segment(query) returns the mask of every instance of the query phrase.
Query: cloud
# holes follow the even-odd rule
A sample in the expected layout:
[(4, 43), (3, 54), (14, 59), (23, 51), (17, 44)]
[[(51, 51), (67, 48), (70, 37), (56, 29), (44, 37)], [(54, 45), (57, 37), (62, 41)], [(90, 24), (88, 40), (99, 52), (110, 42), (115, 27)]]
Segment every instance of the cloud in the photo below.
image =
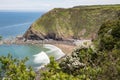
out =
[(47, 11), (51, 9), (61, 7), (61, 8), (65, 8), (81, 5), (90, 5), (105, 4), (120, 4), (120, 0), (0, 0), (0, 10), (23, 10), (27, 11), (25, 10), (32, 11)]
[(41, 10), (41, 11), (45, 10), (49, 10), (50, 4), (49, 4), (44, 1), (34, 0), (35, 1), (31, 0), (2, 0), (4, 1), (0, 0), (0, 10), (29, 10), (27, 11), (31, 10), (35, 10), (33, 11), (37, 10)]

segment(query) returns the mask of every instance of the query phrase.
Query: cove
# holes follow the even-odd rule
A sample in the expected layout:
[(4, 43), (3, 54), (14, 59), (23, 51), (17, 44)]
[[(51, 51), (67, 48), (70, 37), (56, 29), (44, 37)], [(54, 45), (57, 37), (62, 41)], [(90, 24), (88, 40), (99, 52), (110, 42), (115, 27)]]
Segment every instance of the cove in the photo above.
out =
[(51, 61), (49, 61), (49, 57), (52, 56), (56, 58), (54, 59), (58, 59), (64, 56), (65, 55), (60, 49), (55, 46), (48, 44), (41, 45), (39, 44), (40, 45), (36, 44), (38, 45), (33, 44), (19, 45), (14, 44), (10, 45), (8, 45), (4, 44), (0, 46), (0, 56), (7, 56), (9, 52), (14, 58), (21, 59), (25, 59), (23, 58), (28, 57), (29, 59), (26, 63), (27, 66), (32, 66), (34, 70), (38, 70), (39, 69), (46, 64), (47, 64)]

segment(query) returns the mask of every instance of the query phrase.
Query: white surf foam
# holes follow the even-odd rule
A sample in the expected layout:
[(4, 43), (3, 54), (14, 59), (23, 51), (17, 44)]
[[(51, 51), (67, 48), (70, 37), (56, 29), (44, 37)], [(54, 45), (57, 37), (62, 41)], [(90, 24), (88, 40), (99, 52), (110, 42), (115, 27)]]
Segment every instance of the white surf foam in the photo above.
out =
[(56, 60), (61, 58), (61, 57), (65, 56), (65, 55), (62, 50), (57, 47), (53, 45), (47, 44), (45, 44), (44, 47), (50, 50), (46, 52), (49, 56), (53, 56)]
[(40, 64), (45, 65), (49, 63), (50, 63), (49, 57), (48, 57), (46, 53), (42, 51), (42, 52), (39, 53), (35, 55), (32, 56), (34, 56), (34, 60), (33, 60), (35, 64)]
[(48, 56), (53, 56), (56, 60), (59, 59), (65, 55), (62, 51), (62, 50), (57, 47), (53, 45), (47, 44), (45, 44), (44, 47), (50, 50), (46, 52), (47, 53), (43, 52), (43, 51), (35, 55), (34, 56), (33, 54), (34, 58), (33, 62), (36, 64), (40, 64), (40, 66), (34, 67), (36, 71), (37, 70), (38, 70), (43, 67), (49, 63), (50, 63), (50, 60)]

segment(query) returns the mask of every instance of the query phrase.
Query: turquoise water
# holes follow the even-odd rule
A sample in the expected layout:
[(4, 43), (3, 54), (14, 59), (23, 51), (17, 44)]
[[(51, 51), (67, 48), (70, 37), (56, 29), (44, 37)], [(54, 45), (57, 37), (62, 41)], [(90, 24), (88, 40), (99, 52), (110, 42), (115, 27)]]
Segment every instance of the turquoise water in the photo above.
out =
[(44, 65), (49, 63), (50, 62), (49, 57), (52, 56), (56, 58), (54, 59), (58, 59), (63, 56), (64, 56), (64, 54), (60, 49), (55, 46), (47, 44), (41, 45), (40, 44), (34, 45), (36, 44), (32, 45), (33, 44), (25, 45), (14, 45), (16, 44), (8, 45), (4, 45), (6, 44), (0, 46), (0, 56), (7, 56), (8, 54), (8, 53), (12, 55), (13, 57), (18, 59), (20, 60), (26, 58), (24, 57), (28, 57), (29, 59), (26, 63), (27, 66), (31, 66), (35, 69), (33, 70), (37, 70), (40, 69), (41, 66), (45, 66)]
[[(59, 59), (60, 57), (64, 56), (64, 52), (63, 54), (62, 51), (58, 48), (52, 45), (43, 45), (45, 46), (41, 45), (19, 45), (11, 44), (13, 45), (8, 45), (2, 44), (4, 45), (0, 45), (0, 56), (7, 56), (9, 52), (13, 57), (14, 57), (18, 59), (25, 59), (23, 58), (28, 57), (29, 59), (26, 64), (27, 66), (31, 66), (36, 70), (38, 70), (40, 67), (41, 66), (50, 62), (49, 57), (54, 55), (55, 59)], [(9, 39), (11, 37), (15, 37), (15, 36), (24, 34), (27, 29), (29, 28), (32, 23), (42, 15), (43, 15), (44, 11), (43, 13), (41, 12), (0, 12), (0, 35), (2, 35), (4, 39), (8, 38)]]
[(42, 51), (47, 52), (45, 51), (49, 51), (49, 49), (42, 47), (44, 46), (38, 45), (1, 45), (0, 48), (0, 56), (7, 56), (9, 52), (14, 58), (20, 59), (20, 60), (25, 58), (26, 57), (30, 58), (29, 59), (26, 63), (27, 66), (37, 67), (41, 66), (41, 64), (37, 64), (34, 62), (33, 62), (35, 58), (34, 55), (35, 55), (41, 52)]
[(8, 54), (9, 53), (13, 55), (15, 57), (20, 59), (25, 57), (26, 54), (28, 57), (32, 57), (30, 56), (38, 53), (44, 49), (43, 47), (39, 45), (40, 46), (36, 45), (16, 45), (12, 44), (14, 45), (1, 45), (0, 48), (0, 55), (2, 55), (7, 56)]

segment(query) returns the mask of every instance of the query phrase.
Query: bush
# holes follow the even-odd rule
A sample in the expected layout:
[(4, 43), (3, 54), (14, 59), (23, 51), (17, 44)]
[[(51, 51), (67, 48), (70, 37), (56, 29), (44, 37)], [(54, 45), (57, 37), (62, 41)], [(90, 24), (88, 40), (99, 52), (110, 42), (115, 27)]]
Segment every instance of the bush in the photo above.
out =
[(99, 42), (99, 46), (100, 50), (111, 50), (115, 48), (120, 48), (120, 20), (115, 20), (111, 21), (108, 21), (103, 24), (100, 29), (98, 33)]
[[(101, 72), (101, 68), (98, 66), (97, 66), (99, 62), (96, 58), (100, 56), (92, 49), (90, 48), (80, 48), (76, 49), (76, 50), (72, 52), (72, 55), (65, 58), (60, 64), (61, 67), (63, 72), (67, 73), (74, 76), (79, 76), (83, 75), (86, 77), (83, 79), (80, 80), (89, 79), (94, 80), (92, 79), (96, 78), (97, 75)], [(75, 64), (73, 63), (77, 61), (76, 60), (78, 60), (80, 61)], [(68, 66), (69, 63), (69, 68)], [(79, 64), (81, 65), (78, 65)]]
[[(86, 76), (84, 75), (75, 76), (71, 74), (68, 74), (62, 71), (61, 67), (60, 67), (58, 62), (55, 61), (53, 57), (51, 57), (50, 60), (51, 60), (50, 64), (47, 65), (45, 69), (46, 70), (41, 70), (41, 78), (39, 79), (44, 80), (84, 80), (85, 79), (86, 80)], [(88, 78), (88, 80), (89, 80), (89, 79)]]
[[(80, 49), (77, 49), (73, 52), (71, 56), (68, 56), (65, 58), (59, 63), (53, 60), (55, 59), (51, 58), (51, 60), (50, 64), (46, 67), (45, 71), (42, 71), (41, 78), (43, 80), (88, 80), (96, 78), (97, 75), (101, 72), (101, 68), (98, 67), (100, 66), (94, 66), (95, 54), (96, 54), (91, 48), (87, 49), (88, 48), (84, 48)], [(83, 56), (80, 56), (81, 55)]]
[(24, 60), (19, 60), (15, 58), (11, 58), (13, 57), (9, 54), (7, 57), (3, 56), (0, 57), (0, 80), (34, 80), (35, 78), (35, 73), (30, 66), (28, 69), (25, 64), (25, 63), (28, 59), (29, 58), (22, 59)]
[(41, 76), (42, 76), (41, 80), (119, 80), (120, 78), (120, 58), (119, 60), (120, 54), (119, 55), (120, 50), (118, 49), (114, 49), (111, 51), (94, 51), (93, 49), (89, 48), (79, 48), (74, 51), (73, 51), (71, 56), (68, 56), (63, 59), (60, 63), (57, 62), (52, 58), (50, 63), (45, 70), (46, 71), (43, 71)]

